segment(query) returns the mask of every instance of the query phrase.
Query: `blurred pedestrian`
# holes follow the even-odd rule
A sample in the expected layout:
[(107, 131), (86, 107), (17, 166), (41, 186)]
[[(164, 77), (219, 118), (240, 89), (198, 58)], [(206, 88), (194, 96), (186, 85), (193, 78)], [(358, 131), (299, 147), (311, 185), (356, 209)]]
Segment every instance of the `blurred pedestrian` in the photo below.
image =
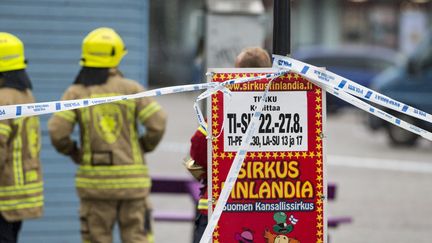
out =
[[(18, 236), (23, 220), (42, 216), (44, 200), (41, 167), (39, 158), (41, 146), (40, 135), (40, 122), (37, 116), (30, 117), (21, 117), (0, 121), (0, 243), (13, 243), (18, 241)], [(24, 46), (20, 39), (13, 35), (5, 32), (0, 32), (0, 106), (29, 103), (34, 103), (35, 100), (32, 94), (32, 84), (26, 72), (26, 62), (24, 54)], [(0, 117), (5, 113), (0, 107)], [(17, 109), (17, 116), (19, 116), (19, 109)]]
[[(185, 163), (186, 167), (196, 179), (202, 183), (200, 194), (200, 199), (197, 206), (197, 212), (194, 227), (193, 243), (197, 243), (200, 241), (208, 222), (208, 204), (207, 181), (207, 131), (200, 126), (191, 138), (190, 159)], [(259, 47), (250, 47), (242, 50), (242, 51), (236, 58), (235, 63), (235, 67), (240, 68), (250, 68), (271, 67), (272, 63), (269, 54), (263, 49)]]
[[(151, 98), (140, 98), (142, 99), (127, 100), (56, 113), (51, 118), (48, 125), (52, 143), (58, 152), (71, 157), (74, 162), (79, 165), (76, 174), (76, 185), (81, 205), (80, 210), (81, 232), (83, 242), (101, 243), (112, 242), (112, 229), (117, 221), (119, 226), (122, 242), (154, 242), (150, 225), (151, 218), (147, 199), (151, 184), (145, 159), (143, 154), (153, 151), (160, 141), (164, 133), (166, 122), (166, 115), (159, 104)], [(136, 82), (125, 78), (117, 67), (127, 51), (122, 39), (112, 28), (98, 28), (89, 33), (84, 39), (82, 45), (82, 56), (80, 64), (82, 68), (75, 80), (74, 84), (69, 87), (63, 95), (62, 100), (80, 99), (132, 94), (144, 91), (143, 87)], [(80, 133), (80, 145), (71, 138), (74, 127), (78, 122)], [(139, 137), (137, 121), (145, 127), (145, 133)]]

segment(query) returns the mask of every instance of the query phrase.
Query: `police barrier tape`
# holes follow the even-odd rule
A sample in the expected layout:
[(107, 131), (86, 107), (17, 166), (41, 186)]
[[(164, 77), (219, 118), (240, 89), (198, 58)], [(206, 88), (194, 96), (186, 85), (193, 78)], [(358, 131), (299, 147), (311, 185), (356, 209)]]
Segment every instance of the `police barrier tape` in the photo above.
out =
[[(194, 104), (194, 109), (196, 113), (200, 127), (201, 127), (205, 130), (207, 130), (207, 125), (205, 121), (201, 110), (199, 109), (198, 102), (210, 96), (216, 92), (219, 91), (223, 92), (226, 96), (231, 97), (231, 95), (230, 90), (226, 88), (227, 85), (236, 84), (258, 80), (265, 78), (269, 79), (273, 79), (289, 72), (287, 71), (284, 70), (270, 74), (263, 75), (255, 77), (247, 77), (236, 79), (231, 79), (220, 83), (216, 83), (215, 82), (216, 86), (209, 89), (198, 96)], [(211, 75), (212, 76), (214, 74), (210, 73), (206, 73), (207, 76)]]
[[(220, 91), (229, 96), (230, 92), (225, 86), (227, 85), (248, 82), (263, 79), (273, 79), (282, 75), (288, 72), (293, 72), (301, 75), (333, 95), (350, 103), (361, 109), (366, 111), (391, 123), (421, 136), (432, 141), (432, 134), (429, 132), (399, 119), (353, 96), (356, 96), (373, 102), (380, 105), (432, 123), (432, 116), (427, 113), (357, 84), (350, 80), (344, 78), (333, 73), (288, 57), (273, 55), (274, 59), (273, 68), (279, 68), (278, 72), (255, 77), (249, 77), (229, 80), (221, 83), (206, 83), (168, 87), (141, 92), (136, 94), (74, 100), (43, 102), (27, 104), (0, 106), (0, 120), (10, 119), (28, 116), (47, 114), (76, 109), (119, 101), (148, 97), (158, 96), (177, 93), (207, 89), (207, 90), (197, 97), (194, 107), (199, 123), (202, 128), (206, 129), (206, 124), (201, 111), (198, 106), (198, 102), (216, 92)], [(266, 91), (264, 91), (259, 106), (261, 108), (256, 110), (252, 119), (242, 139), (243, 143), (237, 152), (227, 177), (225, 185), (206, 228), (200, 243), (206, 243), (210, 241), (212, 234), (230, 194), (232, 188), (236, 180), (250, 143), (251, 138), (254, 134), (256, 129), (256, 123), (268, 92), (268, 85)]]
[[(129, 95), (115, 96), (99, 98), (94, 98), (74, 100), (46, 102), (4, 106), (0, 106), (0, 120), (10, 119), (27, 116), (47, 114), (76, 109), (123, 100), (128, 100), (132, 99), (170, 94), (204, 89), (208, 89), (198, 96), (194, 104), (194, 108), (200, 125), (203, 129), (207, 130), (207, 126), (201, 110), (198, 105), (198, 102), (208, 97), (214, 93), (220, 91), (229, 96), (231, 95), (229, 90), (224, 86), (228, 85), (241, 83), (264, 79), (270, 79), (269, 85), (273, 79), (285, 74), (289, 72), (284, 70), (279, 72), (253, 77), (248, 77), (228, 80), (224, 82), (218, 83), (213, 82), (200, 84), (175, 86), (157, 89)], [(228, 175), (231, 179), (226, 183), (224, 188), (221, 193), (221, 198), (216, 206), (215, 211), (204, 233), (207, 237), (203, 236), (200, 242), (208, 242), (215, 228), (234, 184), (237, 178), (249, 146), (249, 142), (245, 142), (236, 154), (233, 165)], [(261, 110), (268, 92), (269, 84), (261, 98), (257, 111), (256, 110), (246, 132), (245, 141), (250, 141), (252, 136), (255, 132), (256, 123), (261, 113)]]
[(420, 119), (432, 123), (432, 115), (400, 102), (354, 82), (322, 68), (319, 68), (311, 65), (291, 58), (278, 55), (273, 55), (274, 60), (273, 67), (276, 68), (290, 70), (315, 81), (327, 85), (331, 85), (350, 94), (375, 103), (388, 108)]
[(273, 55), (274, 59), (273, 63), (273, 67), (293, 72), (302, 75), (315, 84), (324, 89), (331, 94), (357, 107), (382, 119), (390, 123), (407, 130), (432, 141), (432, 133), (404, 121), (355, 97), (356, 96), (407, 115), (432, 123), (432, 115), (386, 96), (356, 83), (331, 72), (291, 58), (278, 55)]
[(211, 83), (206, 83), (202, 84), (185, 85), (162, 88), (148, 91), (141, 92), (136, 94), (116, 96), (72, 100), (58, 101), (14, 105), (0, 106), (0, 120), (10, 119), (28, 116), (41, 115), (82, 108), (119, 101), (146, 97), (159, 96), (169, 94), (206, 89), (214, 87), (217, 84)]
[[(287, 70), (255, 77), (248, 77), (228, 80), (222, 83), (206, 83), (174, 86), (156, 89), (128, 95), (113, 96), (96, 98), (91, 98), (59, 101), (43, 102), (24, 104), (0, 106), (0, 120), (5, 120), (28, 116), (41, 115), (82, 108), (124, 100), (136, 99), (138, 98), (159, 96), (163, 95), (208, 89), (196, 100), (198, 100), (203, 97), (207, 97), (214, 92), (221, 91), (225, 93), (230, 93), (224, 86), (231, 84), (243, 83), (261, 79), (277, 77), (288, 72)], [(199, 121), (200, 125), (205, 124), (201, 111), (200, 110)]]
[(251, 140), (256, 131), (257, 123), (261, 114), (261, 111), (263, 107), (268, 94), (269, 88), (273, 79), (271, 79), (266, 88), (257, 107), (257, 108), (254, 112), (250, 122), (246, 131), (242, 138), (245, 142), (241, 144), (241, 145), (235, 156), (229, 171), (223, 187), (213, 212), (210, 217), (206, 228), (200, 241), (200, 243), (208, 243), (212, 237), (213, 232), (216, 226), (235, 183), (250, 145)]
[[(358, 96), (384, 106), (400, 112), (408, 114), (426, 121), (431, 122), (431, 116), (427, 113), (414, 108), (364, 87), (330, 72), (324, 70), (288, 57), (273, 55), (273, 67), (299, 74), (333, 95), (355, 106), (402, 128), (417, 134), (431, 141), (432, 137), (431, 133), (399, 119), (355, 97)], [(265, 97), (268, 95), (268, 86), (262, 97), (257, 110), (256, 110), (246, 131), (242, 138), (243, 142), (236, 154), (213, 212), (210, 217), (206, 228), (199, 243), (208, 243), (212, 239), (212, 235), (229, 197), (232, 189), (237, 179), (241, 167), (249, 147), (251, 139), (255, 132), (256, 128), (256, 123), (263, 107)], [(362, 97), (360, 90), (368, 92)], [(336, 86), (337, 80), (339, 82)]]

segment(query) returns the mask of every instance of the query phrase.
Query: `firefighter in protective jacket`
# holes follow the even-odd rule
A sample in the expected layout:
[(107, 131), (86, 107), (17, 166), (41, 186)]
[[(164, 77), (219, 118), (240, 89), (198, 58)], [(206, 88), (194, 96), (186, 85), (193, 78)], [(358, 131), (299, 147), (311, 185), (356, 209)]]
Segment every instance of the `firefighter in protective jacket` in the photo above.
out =
[[(131, 99), (74, 110), (55, 113), (50, 120), (48, 125), (52, 143), (58, 152), (70, 156), (74, 162), (79, 165), (76, 175), (76, 186), (81, 203), (80, 214), (82, 238), (83, 242), (111, 242), (113, 225), (118, 221), (122, 242), (152, 242), (151, 230), (149, 226), (150, 218), (147, 200), (151, 183), (148, 173), (148, 169), (143, 154), (154, 150), (161, 139), (165, 129), (166, 117), (159, 104), (151, 98)], [(143, 87), (136, 82), (125, 78), (117, 68), (122, 58), (127, 52), (121, 37), (111, 28), (99, 28), (89, 33), (84, 39), (82, 45), (82, 58), (80, 63), (82, 68), (73, 85), (69, 87), (63, 95), (62, 100), (80, 99), (132, 94), (144, 91)], [(76, 123), (79, 125), (80, 137), (80, 145), (70, 137)], [(137, 127), (137, 121), (145, 127), (145, 134), (140, 136)]]
[[(39, 155), (41, 146), (39, 121), (39, 117), (19, 117), (20, 113), (17, 106), (17, 119), (0, 120), (0, 242), (17, 242), (18, 235), (23, 219), (36, 218), (42, 215), (44, 199), (43, 198), (43, 187)], [(4, 32), (0, 32), (0, 116), (5, 114), (1, 106), (6, 105), (11, 105), (36, 102), (31, 92), (32, 86), (30, 80), (25, 70), (26, 66), (23, 43), (15, 36)]]

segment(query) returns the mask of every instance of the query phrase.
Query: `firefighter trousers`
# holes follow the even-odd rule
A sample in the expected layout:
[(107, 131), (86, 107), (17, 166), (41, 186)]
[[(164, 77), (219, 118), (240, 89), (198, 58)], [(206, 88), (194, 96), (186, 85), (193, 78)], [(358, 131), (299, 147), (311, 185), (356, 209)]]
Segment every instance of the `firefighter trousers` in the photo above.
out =
[(21, 228), (22, 222), (22, 221), (13, 222), (9, 222), (0, 214), (0, 243), (14, 243), (18, 242), (18, 235)]
[(122, 243), (134, 243), (138, 242), (143, 243), (153, 243), (153, 234), (151, 226), (151, 212), (149, 204), (145, 198), (138, 199), (120, 200), (85, 199), (81, 198), (80, 216), (81, 228), (81, 234), (83, 243), (112, 243), (112, 233), (114, 225), (117, 221), (119, 227)]

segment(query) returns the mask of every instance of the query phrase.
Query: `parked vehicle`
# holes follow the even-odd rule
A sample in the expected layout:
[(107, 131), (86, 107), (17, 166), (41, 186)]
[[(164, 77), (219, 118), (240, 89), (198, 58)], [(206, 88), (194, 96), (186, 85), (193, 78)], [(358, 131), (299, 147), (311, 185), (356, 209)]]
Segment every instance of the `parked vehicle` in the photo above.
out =
[[(432, 33), (430, 33), (422, 42), (413, 54), (408, 58), (406, 62), (399, 66), (390, 68), (372, 80), (371, 88), (378, 92), (404, 103), (426, 112), (432, 113)], [(419, 136), (410, 132), (388, 123), (376, 117), (371, 115), (368, 123), (370, 128), (374, 130), (385, 128), (392, 144), (397, 145), (413, 146), (418, 141)], [(432, 131), (432, 124), (400, 113), (385, 109), (385, 111), (395, 115), (405, 121), (430, 131)]]
[[(339, 75), (349, 79), (364, 86), (369, 87), (372, 79), (384, 70), (390, 67), (398, 64), (401, 60), (401, 55), (390, 49), (372, 46), (360, 46), (345, 45), (337, 47), (329, 48), (317, 46), (299, 49), (292, 53), (293, 58), (306, 62), (319, 67), (323, 67)], [(331, 95), (327, 95), (327, 106), (328, 112), (335, 112), (340, 108), (349, 104)]]

